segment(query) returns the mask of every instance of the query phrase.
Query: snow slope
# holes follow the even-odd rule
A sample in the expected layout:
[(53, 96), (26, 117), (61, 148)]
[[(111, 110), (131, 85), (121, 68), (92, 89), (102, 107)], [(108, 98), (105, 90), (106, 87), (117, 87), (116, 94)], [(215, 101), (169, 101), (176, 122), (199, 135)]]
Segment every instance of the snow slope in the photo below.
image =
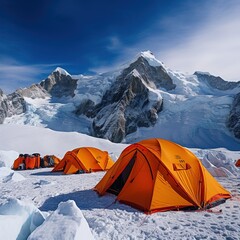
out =
[[(174, 240), (187, 239), (191, 240), (202, 239), (222, 240), (227, 239), (238, 240), (240, 235), (240, 170), (234, 166), (235, 160), (240, 157), (240, 151), (230, 151), (226, 149), (190, 149), (202, 159), (204, 165), (209, 169), (214, 168), (216, 173), (220, 174), (225, 173), (225, 177), (216, 178), (225, 188), (231, 192), (233, 197), (217, 207), (213, 208), (212, 212), (206, 211), (172, 211), (147, 215), (126, 205), (115, 202), (115, 196), (110, 194), (100, 197), (92, 189), (103, 176), (104, 172), (85, 174), (62, 175), (61, 173), (51, 173), (51, 168), (46, 168), (13, 172), (10, 167), (18, 153), (24, 152), (28, 153), (37, 152), (43, 154), (55, 154), (61, 157), (68, 150), (82, 146), (94, 146), (109, 151), (115, 160), (127, 145), (121, 144), (114, 144), (106, 140), (93, 138), (86, 135), (74, 132), (57, 132), (47, 129), (37, 127), (13, 125), (0, 125), (1, 136), (0, 141), (0, 175), (4, 181), (0, 180), (0, 239), (28, 239), (52, 239), (117, 239), (170, 239)], [(14, 172), (16, 177), (12, 178)]]
[(223, 147), (232, 150), (240, 150), (240, 141), (233, 138), (233, 136), (226, 127), (226, 120), (229, 114), (231, 104), (232, 104), (234, 94), (240, 91), (236, 89), (225, 91), (221, 91), (213, 88), (209, 88), (206, 83), (199, 81), (196, 75), (187, 75), (179, 72), (175, 72), (170, 69), (165, 68), (169, 75), (173, 80), (177, 87), (173, 90), (169, 92), (162, 90), (156, 90), (157, 93), (163, 97), (163, 110), (158, 115), (158, 122), (151, 128), (140, 128), (135, 132), (126, 136), (126, 142), (138, 141), (145, 138), (155, 137), (168, 139), (190, 148), (198, 147), (199, 148), (216, 148)]
[(215, 148), (224, 147), (231, 150), (240, 150), (240, 141), (233, 138), (233, 137), (227, 129), (225, 124), (232, 98), (228, 96), (217, 96), (208, 95), (198, 96), (186, 98), (184, 95), (177, 94), (179, 95), (162, 92), (164, 104), (163, 111), (159, 113), (157, 124), (151, 128), (139, 128), (138, 131), (125, 137), (127, 142), (138, 141), (144, 138), (156, 137), (163, 138), (173, 141), (185, 146), (192, 148), (196, 147), (201, 148)]
[[(7, 124), (2, 124), (0, 127), (1, 136), (0, 141), (0, 146), (1, 150), (9, 151), (13, 150), (19, 153), (30, 153), (30, 154), (35, 152), (39, 153), (43, 156), (52, 154), (62, 158), (67, 151), (77, 148), (85, 146), (90, 146), (102, 149), (109, 152), (109, 154), (115, 154), (118, 156), (121, 152), (127, 145), (125, 144), (114, 144), (107, 140), (102, 139), (98, 139), (87, 135), (75, 132), (65, 132), (55, 131), (45, 128), (34, 127), (34, 126)], [(112, 158), (116, 160), (116, 155)]]

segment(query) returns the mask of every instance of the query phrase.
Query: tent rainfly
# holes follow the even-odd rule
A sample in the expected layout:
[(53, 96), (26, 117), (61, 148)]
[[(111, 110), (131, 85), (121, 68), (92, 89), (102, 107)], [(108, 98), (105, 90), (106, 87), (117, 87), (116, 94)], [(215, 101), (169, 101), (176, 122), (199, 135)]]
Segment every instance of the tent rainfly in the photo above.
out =
[(42, 167), (55, 167), (60, 161), (60, 160), (57, 156), (53, 155), (45, 155), (43, 158), (41, 163)]
[(114, 163), (114, 162), (109, 155), (108, 152), (100, 150), (100, 149), (92, 147), (81, 147), (68, 152), (65, 154), (63, 159), (53, 168), (52, 172), (61, 171), (63, 171), (65, 175), (66, 174), (71, 174), (81, 172), (91, 172), (108, 170)]
[(230, 193), (221, 186), (207, 170), (202, 164), (200, 160), (189, 150), (175, 143), (162, 139), (148, 139), (131, 145), (124, 149), (119, 158), (114, 165), (104, 176), (94, 188), (101, 196), (108, 192), (117, 195), (117, 200), (148, 213), (178, 209), (205, 209), (219, 204), (231, 197)]

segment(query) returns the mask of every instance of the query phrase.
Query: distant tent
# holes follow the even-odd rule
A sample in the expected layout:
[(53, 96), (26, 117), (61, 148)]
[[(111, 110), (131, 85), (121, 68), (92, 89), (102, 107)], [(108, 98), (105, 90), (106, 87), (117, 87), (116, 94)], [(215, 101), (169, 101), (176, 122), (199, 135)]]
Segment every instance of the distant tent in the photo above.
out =
[(25, 169), (25, 159), (24, 154), (19, 154), (18, 158), (14, 161), (12, 169), (13, 168), (15, 170), (21, 169)]
[(235, 164), (236, 167), (240, 167), (240, 159), (238, 159)]
[(100, 171), (108, 170), (114, 163), (110, 156), (109, 156), (108, 152), (104, 151), (102, 151), (99, 149), (91, 147), (81, 147), (83, 148), (78, 148), (67, 152), (62, 160), (54, 167), (53, 172), (58, 171), (62, 171), (66, 174), (71, 174), (79, 172), (83, 172)]
[(177, 209), (190, 208), (190, 209), (207, 208), (220, 203), (231, 197), (230, 193), (221, 186), (212, 176), (193, 153), (179, 145), (169, 141), (161, 139), (149, 139), (129, 146), (122, 152), (119, 158), (111, 168), (94, 188), (101, 196), (108, 192), (117, 195), (117, 200), (139, 209), (148, 213)]
[(26, 154), (19, 154), (18, 158), (14, 161), (12, 169), (13, 168), (15, 170), (19, 170), (30, 169), (39, 168), (40, 166), (40, 154), (38, 153), (33, 153), (32, 155)]
[(41, 167), (55, 167), (61, 160), (57, 157), (54, 155), (45, 155), (42, 159), (41, 163)]

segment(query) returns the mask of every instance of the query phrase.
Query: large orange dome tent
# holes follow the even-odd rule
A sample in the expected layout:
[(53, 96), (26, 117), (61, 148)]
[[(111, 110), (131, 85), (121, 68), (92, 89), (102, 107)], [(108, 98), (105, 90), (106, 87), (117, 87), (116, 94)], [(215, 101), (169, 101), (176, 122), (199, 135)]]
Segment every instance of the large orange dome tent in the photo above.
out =
[(159, 211), (163, 211), (175, 209), (188, 208), (207, 208), (215, 204), (231, 197), (230, 193), (221, 186), (212, 176), (193, 153), (179, 145), (169, 141), (161, 139), (149, 139), (129, 146), (122, 152), (119, 158), (111, 168), (94, 188), (101, 196), (108, 192), (117, 195), (117, 200), (132, 206), (148, 213)]
[(109, 169), (114, 163), (114, 162), (109, 155), (107, 151), (103, 151), (97, 148), (91, 147), (83, 147), (72, 150), (66, 153), (61, 161), (53, 168), (52, 172), (61, 171), (62, 171), (66, 174), (71, 174), (76, 173), (79, 171), (87, 172), (96, 171), (103, 171)]

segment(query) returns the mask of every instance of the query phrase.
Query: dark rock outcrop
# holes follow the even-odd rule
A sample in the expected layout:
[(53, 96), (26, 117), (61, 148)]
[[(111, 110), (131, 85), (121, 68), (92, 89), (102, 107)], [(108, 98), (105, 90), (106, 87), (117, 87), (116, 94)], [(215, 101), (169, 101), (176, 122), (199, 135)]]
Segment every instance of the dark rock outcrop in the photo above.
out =
[(127, 68), (123, 71), (120, 77), (120, 78), (124, 79), (127, 75), (135, 69), (136, 69), (138, 73), (139, 73), (146, 83), (150, 85), (151, 86), (153, 86), (153, 82), (157, 88), (163, 88), (168, 91), (171, 90), (175, 89), (176, 85), (175, 85), (170, 77), (162, 66), (151, 66), (145, 58), (141, 56)]
[(227, 126), (234, 135), (236, 138), (240, 139), (240, 93), (238, 93), (234, 98), (231, 109), (228, 120), (227, 121)]
[(239, 87), (240, 89), (240, 81), (236, 82), (231, 82), (223, 80), (221, 77), (217, 76), (218, 77), (205, 73), (199, 72), (195, 72), (194, 75), (196, 75), (200, 81), (204, 81), (208, 83), (209, 86), (215, 89), (222, 90), (222, 91), (229, 90)]
[(157, 113), (161, 110), (162, 104), (162, 97), (153, 101), (149, 99), (149, 89), (147, 85), (151, 83), (150, 79), (146, 82), (135, 69), (127, 75), (125, 71), (118, 77), (116, 81), (104, 95), (100, 104), (96, 105), (92, 117), (94, 117), (92, 128), (94, 136), (99, 137), (106, 138), (114, 142), (121, 142), (126, 135), (136, 131), (138, 127), (148, 127), (155, 124), (158, 116)]
[(39, 84), (35, 84), (31, 85), (29, 88), (17, 89), (19, 90), (15, 91), (24, 97), (28, 97), (33, 99), (38, 98), (45, 98), (46, 96), (50, 96), (50, 94)]
[(74, 97), (75, 93), (73, 92), (76, 90), (77, 86), (77, 79), (73, 79), (70, 75), (63, 71), (65, 70), (58, 68), (50, 75), (49, 75), (47, 79), (43, 80), (40, 84), (40, 86), (48, 92), (51, 96), (60, 98), (61, 97), (66, 97), (71, 96), (69, 97)]
[(92, 100), (88, 99), (85, 99), (76, 107), (75, 114), (79, 115), (83, 115), (82, 114), (86, 116), (91, 118), (93, 116), (93, 112), (94, 110), (95, 104)]
[(24, 113), (26, 110), (26, 103), (23, 97), (19, 94), (15, 92), (11, 94), (7, 95), (4, 95), (1, 89), (0, 92), (0, 123), (1, 125), (6, 117), (10, 117), (14, 115), (18, 115)]

